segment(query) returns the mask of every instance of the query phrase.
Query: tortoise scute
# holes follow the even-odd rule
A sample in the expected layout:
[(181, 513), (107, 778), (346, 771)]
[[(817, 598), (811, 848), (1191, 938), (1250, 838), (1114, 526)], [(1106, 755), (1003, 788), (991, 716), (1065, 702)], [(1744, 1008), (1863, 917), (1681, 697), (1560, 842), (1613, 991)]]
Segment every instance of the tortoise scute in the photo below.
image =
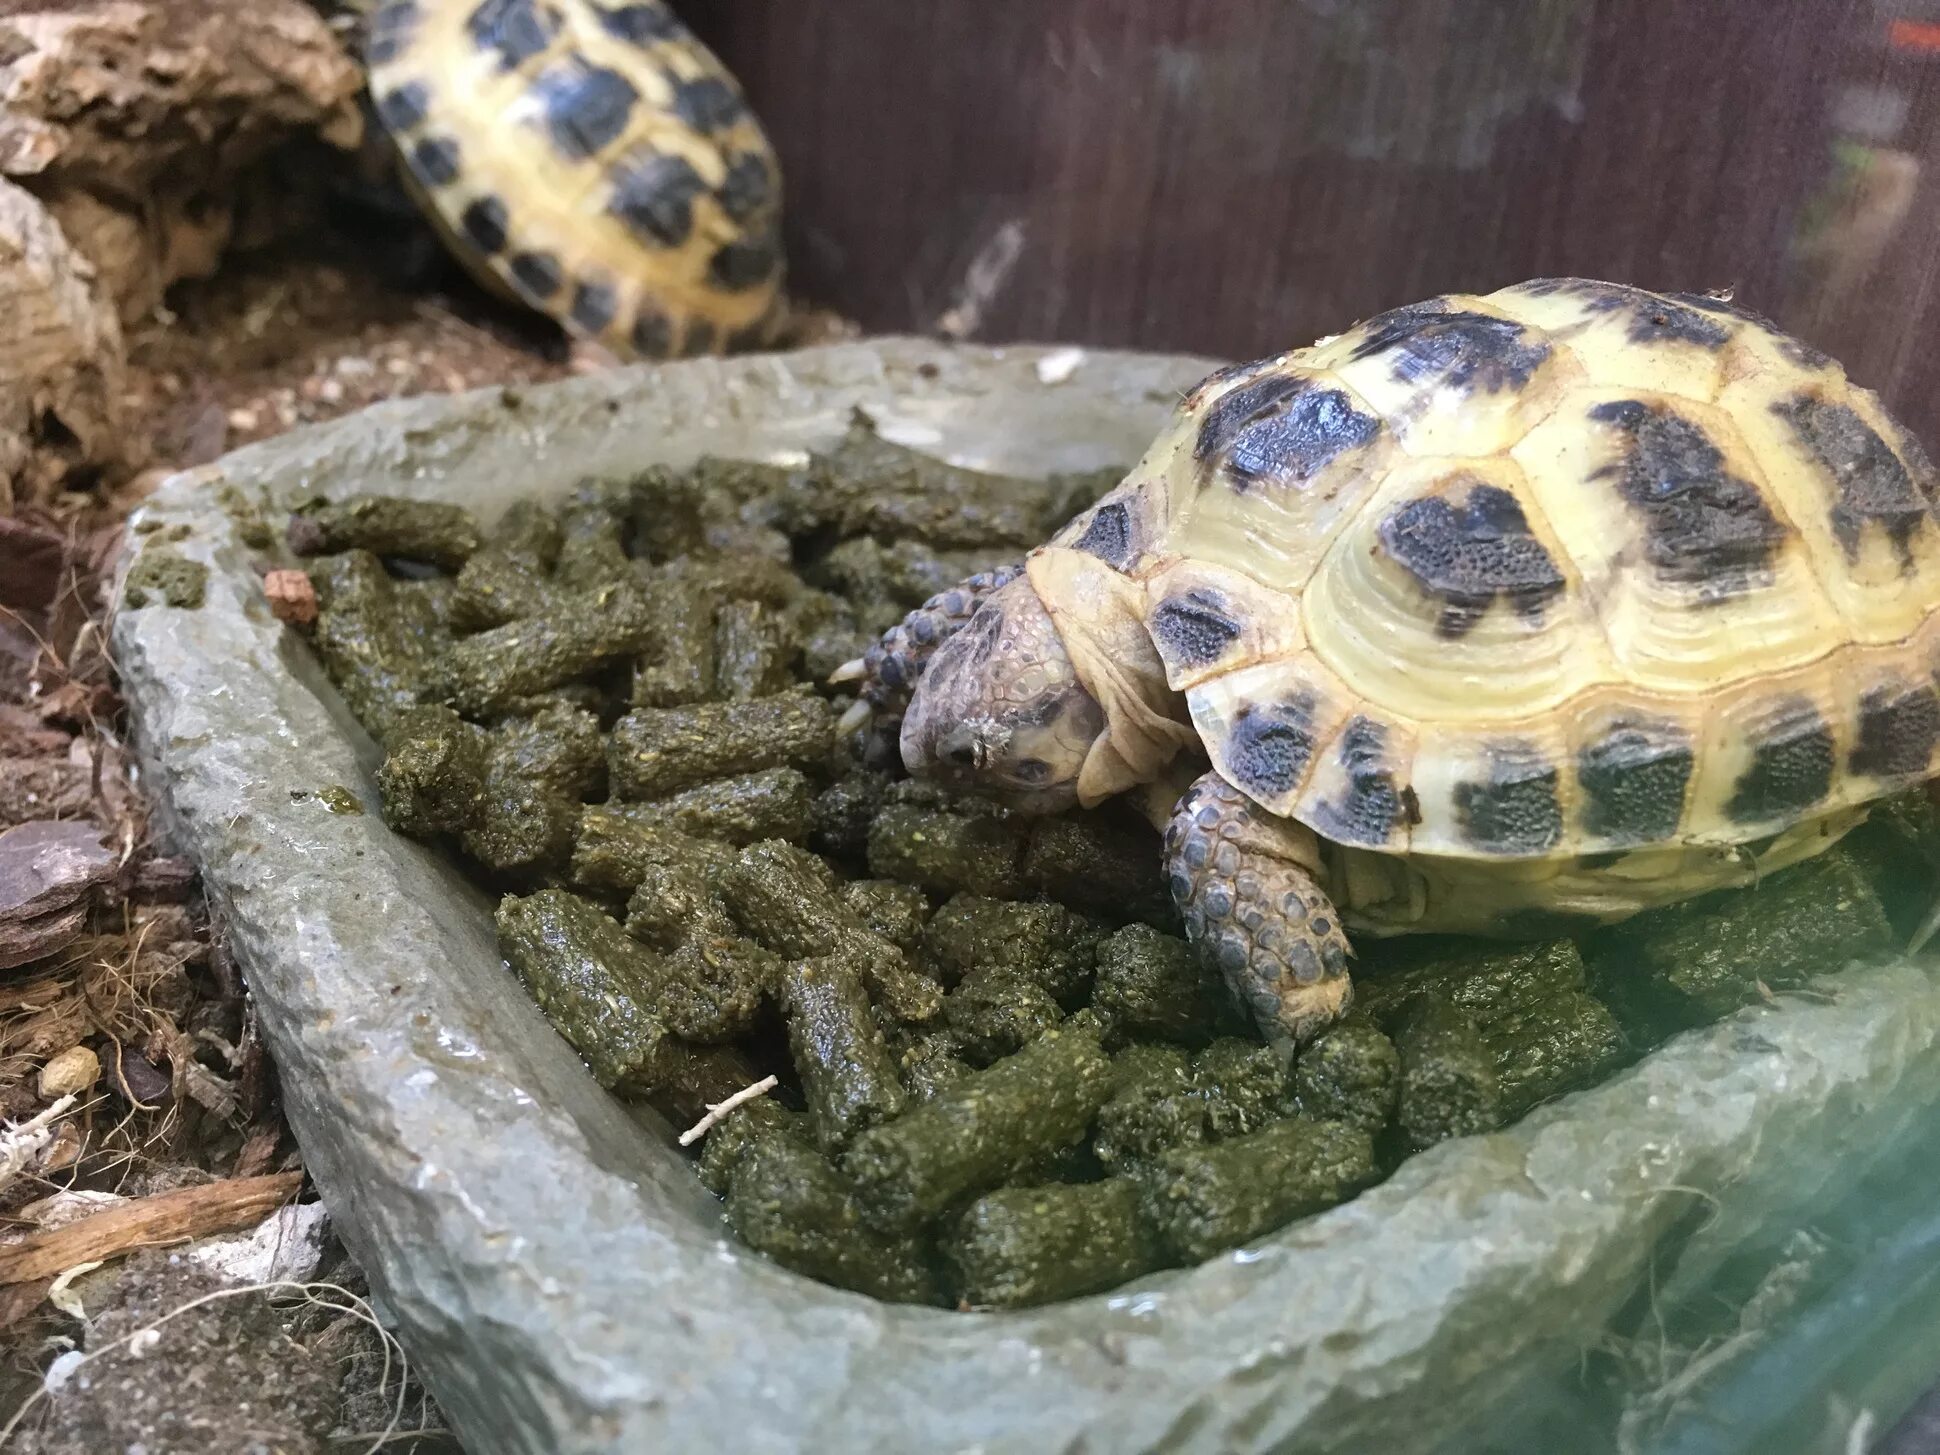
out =
[(662, 357), (765, 345), (782, 317), (781, 182), (773, 150), (733, 78), (660, 0), (408, 0), (378, 10), (368, 56), (378, 119), (396, 140), (417, 193), (467, 267), (492, 289), (540, 308), (573, 332), (623, 355)]

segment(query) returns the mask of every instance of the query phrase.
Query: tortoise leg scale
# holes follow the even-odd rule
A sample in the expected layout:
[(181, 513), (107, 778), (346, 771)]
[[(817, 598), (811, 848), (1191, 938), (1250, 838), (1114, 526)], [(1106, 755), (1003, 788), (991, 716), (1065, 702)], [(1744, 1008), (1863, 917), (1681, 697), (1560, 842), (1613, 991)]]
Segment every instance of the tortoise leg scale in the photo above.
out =
[(1304, 1043), (1343, 1014), (1353, 998), (1348, 972), (1349, 946), (1332, 903), (1309, 870), (1297, 861), (1298, 843), (1283, 823), (1261, 809), (1214, 771), (1198, 777), (1176, 806), (1164, 834), (1164, 869), (1171, 893), (1184, 919), (1189, 941), (1222, 974), (1269, 1041), (1286, 1050)]

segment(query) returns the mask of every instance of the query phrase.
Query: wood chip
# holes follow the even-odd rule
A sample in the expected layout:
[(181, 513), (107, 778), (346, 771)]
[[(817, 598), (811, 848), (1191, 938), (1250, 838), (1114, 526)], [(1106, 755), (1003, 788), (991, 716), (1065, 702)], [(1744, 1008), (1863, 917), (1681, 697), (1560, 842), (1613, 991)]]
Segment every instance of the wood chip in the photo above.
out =
[(17, 1284), (52, 1278), (79, 1263), (105, 1260), (144, 1247), (157, 1246), (253, 1227), (296, 1194), (304, 1177), (300, 1171), (217, 1182), (135, 1200), (49, 1232), (39, 1233), (0, 1247), (0, 1284)]

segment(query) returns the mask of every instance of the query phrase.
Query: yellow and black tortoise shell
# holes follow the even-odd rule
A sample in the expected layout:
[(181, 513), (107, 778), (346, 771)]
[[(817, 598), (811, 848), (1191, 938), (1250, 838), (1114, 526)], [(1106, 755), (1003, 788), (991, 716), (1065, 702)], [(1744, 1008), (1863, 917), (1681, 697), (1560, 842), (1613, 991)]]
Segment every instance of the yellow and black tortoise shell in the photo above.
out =
[(1729, 302), (1574, 279), (1544, 279), (1477, 296), (1446, 296), (1386, 313), (1310, 348), (1218, 372), (1200, 384), (1128, 479), (1052, 543), (1092, 552), (1143, 584), (1147, 625), (1216, 767), (1257, 801), (1337, 842), (1393, 852), (1475, 857), (1562, 857), (1672, 843), (1745, 844), (1932, 775), (1940, 732), (1940, 535), (1933, 466), (1917, 444), (1836, 362)]
[(714, 354), (769, 341), (781, 309), (780, 173), (772, 148), (731, 74), (658, 0), (388, 0), (372, 16), (366, 58), (375, 113), (396, 141), (416, 189), (471, 270), (625, 358)]

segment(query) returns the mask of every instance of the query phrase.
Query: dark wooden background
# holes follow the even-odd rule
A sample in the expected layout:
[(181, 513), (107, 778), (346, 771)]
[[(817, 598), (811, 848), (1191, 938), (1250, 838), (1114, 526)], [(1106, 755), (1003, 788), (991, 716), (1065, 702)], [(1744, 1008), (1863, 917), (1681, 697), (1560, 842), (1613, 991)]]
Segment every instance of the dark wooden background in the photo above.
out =
[(740, 77), (784, 159), (791, 275), (798, 290), (879, 330), (939, 332), (987, 341), (1067, 341), (1251, 356), (1301, 344), (1384, 308), (1449, 289), (1485, 290), (1533, 275), (1571, 273), (1686, 290), (1723, 287), (1839, 356), (1934, 447), (1940, 434), (1940, 0), (919, 0), (686, 0), (681, 10)]

